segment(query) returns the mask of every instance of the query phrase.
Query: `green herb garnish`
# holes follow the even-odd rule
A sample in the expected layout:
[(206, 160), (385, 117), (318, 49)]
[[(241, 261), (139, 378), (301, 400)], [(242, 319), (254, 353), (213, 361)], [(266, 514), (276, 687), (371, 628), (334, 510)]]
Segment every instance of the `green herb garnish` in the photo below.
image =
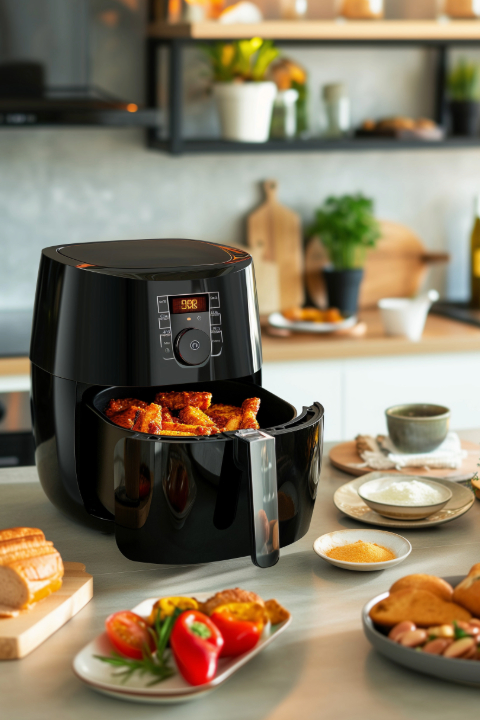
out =
[(174, 613), (162, 621), (158, 612), (155, 621), (155, 629), (149, 629), (155, 643), (155, 649), (153, 653), (148, 646), (143, 648), (142, 652), (143, 656), (140, 660), (128, 658), (114, 651), (108, 656), (93, 656), (99, 660), (121, 669), (113, 675), (121, 678), (122, 684), (126, 683), (137, 671), (141, 676), (148, 674), (153, 676), (152, 681), (148, 683), (147, 687), (157, 684), (174, 675), (175, 671), (170, 664), (170, 656), (165, 653), (171, 633), (176, 620), (183, 610), (175, 608)]
[(455, 639), (458, 640), (466, 637), (470, 638), (471, 636), (470, 634), (466, 632), (461, 628), (458, 625), (456, 621), (453, 621), (454, 631), (455, 635)]

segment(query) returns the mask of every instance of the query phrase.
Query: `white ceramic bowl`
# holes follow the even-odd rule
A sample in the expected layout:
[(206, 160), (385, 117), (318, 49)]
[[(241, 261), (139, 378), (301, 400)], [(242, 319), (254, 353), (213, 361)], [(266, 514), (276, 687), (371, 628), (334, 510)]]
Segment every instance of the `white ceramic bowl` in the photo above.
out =
[[(381, 515), (392, 519), (409, 520), (418, 520), (423, 519), (440, 511), (449, 501), (452, 497), (452, 491), (443, 485), (435, 481), (419, 477), (403, 475), (399, 475), (394, 477), (379, 478), (365, 482), (357, 490), (359, 497), (372, 509)], [(369, 493), (377, 491), (384, 485), (400, 481), (413, 481), (416, 480), (436, 489), (442, 497), (441, 501), (434, 504), (422, 505), (401, 505), (381, 502), (374, 500), (368, 498)]]
[[(408, 540), (397, 534), (380, 530), (358, 529), (336, 531), (323, 535), (316, 539), (313, 546), (315, 553), (329, 563), (338, 567), (349, 570), (365, 572), (383, 570), (394, 566), (406, 559), (411, 552), (412, 546)], [(374, 563), (366, 563), (350, 562), (334, 559), (326, 555), (332, 548), (357, 542), (358, 541), (375, 543), (390, 550), (396, 555), (395, 559), (387, 561)]]

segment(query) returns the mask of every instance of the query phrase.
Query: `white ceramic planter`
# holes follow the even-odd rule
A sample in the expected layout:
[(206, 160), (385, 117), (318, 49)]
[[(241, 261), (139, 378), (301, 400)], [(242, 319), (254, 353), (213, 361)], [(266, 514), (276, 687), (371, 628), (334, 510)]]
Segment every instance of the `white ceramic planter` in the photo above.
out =
[(243, 83), (215, 83), (214, 92), (219, 112), (223, 139), (247, 142), (265, 142), (269, 136), (271, 118), (274, 100), (277, 92), (276, 85), (272, 82), (247, 82)]

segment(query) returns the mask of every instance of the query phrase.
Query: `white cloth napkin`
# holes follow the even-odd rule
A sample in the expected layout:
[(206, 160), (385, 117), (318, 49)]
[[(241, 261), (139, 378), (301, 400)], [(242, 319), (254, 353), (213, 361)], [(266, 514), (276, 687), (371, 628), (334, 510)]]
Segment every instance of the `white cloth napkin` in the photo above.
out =
[(375, 470), (401, 469), (407, 467), (420, 467), (428, 470), (434, 468), (446, 468), (455, 469), (461, 467), (462, 462), (468, 455), (467, 451), (461, 448), (461, 441), (456, 433), (450, 432), (442, 444), (436, 449), (428, 453), (410, 454), (401, 453), (393, 444), (389, 436), (381, 441), (381, 448), (387, 452), (375, 452), (367, 450), (361, 453), (361, 457), (364, 462), (356, 467), (369, 467)]

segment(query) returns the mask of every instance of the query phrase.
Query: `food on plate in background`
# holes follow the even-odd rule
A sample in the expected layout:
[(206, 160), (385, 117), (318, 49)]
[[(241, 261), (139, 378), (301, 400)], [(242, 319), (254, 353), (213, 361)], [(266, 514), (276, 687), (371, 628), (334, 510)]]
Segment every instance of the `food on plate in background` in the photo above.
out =
[(63, 562), (59, 553), (53, 546), (53, 542), (46, 540), (43, 532), (36, 528), (18, 527), (9, 529), (0, 530), (0, 618), (5, 618), (17, 615), (19, 611), (29, 609), (37, 602), (60, 589), (64, 572)]
[(446, 658), (471, 659), (480, 660), (480, 563), (476, 563), (471, 569), (467, 577), (454, 588), (443, 579), (425, 574), (412, 574), (398, 580), (391, 587), (388, 596), (374, 605), (370, 611), (370, 618), (385, 631), (388, 630), (389, 639), (405, 647), (430, 654), (441, 655)]
[(220, 591), (204, 602), (188, 596), (175, 596), (160, 598), (154, 604), (147, 619), (131, 611), (121, 611), (109, 616), (106, 621), (107, 636), (115, 649), (110, 656), (94, 656), (99, 660), (109, 664), (118, 669), (117, 675), (125, 682), (135, 673), (152, 676), (151, 686), (175, 674), (167, 648), (169, 644), (179, 672), (188, 683), (194, 686), (206, 684), (216, 676), (218, 657), (234, 657), (251, 651), (265, 633), (271, 633), (273, 627), (288, 620), (291, 614), (274, 599), (265, 601), (255, 593), (237, 588)]
[(335, 323), (342, 322), (344, 318), (342, 316), (340, 312), (337, 308), (330, 308), (323, 310), (313, 307), (299, 308), (301, 307), (295, 307), (282, 311), (282, 315), (288, 320), (295, 322), (296, 321), (322, 323)]
[(172, 391), (156, 393), (155, 403), (147, 404), (146, 402), (130, 398), (110, 400), (104, 412), (112, 422), (124, 428), (153, 435), (182, 436), (208, 436), (222, 432), (233, 431), (240, 429), (259, 429), (259, 424), (256, 418), (260, 405), (260, 398), (247, 398), (240, 407), (222, 404), (211, 404), (212, 394), (207, 392), (182, 392)]
[(428, 118), (421, 117), (417, 119), (404, 116), (395, 116), (376, 120), (369, 118), (364, 121), (356, 133), (359, 136), (377, 135), (391, 137), (408, 137), (429, 140), (439, 140), (443, 138), (444, 130), (434, 121)]
[(359, 540), (357, 542), (334, 547), (325, 554), (332, 559), (341, 560), (346, 562), (369, 563), (385, 562), (395, 559), (396, 555), (389, 549), (376, 543), (366, 542)]

